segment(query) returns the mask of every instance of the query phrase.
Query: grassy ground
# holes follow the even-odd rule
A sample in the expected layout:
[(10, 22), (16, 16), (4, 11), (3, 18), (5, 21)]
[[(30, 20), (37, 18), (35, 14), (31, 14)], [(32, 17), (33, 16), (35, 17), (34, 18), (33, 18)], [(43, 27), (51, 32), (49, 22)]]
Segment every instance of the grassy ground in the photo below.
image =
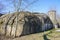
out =
[(60, 32), (55, 31), (59, 29), (53, 29), (51, 30), (40, 33), (33, 34), (21, 37), (22, 38), (16, 38), (12, 40), (20, 40), (18, 39), (23, 40), (60, 40)]
[(54, 29), (50, 31), (51, 32), (45, 35), (47, 35), (47, 39), (48, 38), (51, 40), (60, 40), (60, 32), (56, 31), (57, 30), (59, 29)]
[[(60, 32), (55, 31), (59, 29), (53, 29), (51, 30), (39, 33), (27, 35), (25, 36), (19, 37), (12, 39), (8, 39), (9, 40), (60, 40)], [(6, 39), (6, 40), (7, 40), (7, 39)]]

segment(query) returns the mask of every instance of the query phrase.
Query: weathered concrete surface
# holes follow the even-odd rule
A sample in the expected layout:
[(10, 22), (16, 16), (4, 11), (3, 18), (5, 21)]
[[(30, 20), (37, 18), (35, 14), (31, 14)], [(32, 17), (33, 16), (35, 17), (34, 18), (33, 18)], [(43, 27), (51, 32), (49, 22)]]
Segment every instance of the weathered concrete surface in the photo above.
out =
[(51, 10), (48, 12), (49, 16), (49, 17), (52, 22), (55, 29), (59, 28), (58, 27), (58, 23), (56, 17), (56, 10)]
[[(38, 32), (44, 31), (52, 28), (52, 27), (49, 27), (47, 26), (47, 28), (45, 28), (45, 26), (42, 26), (46, 23), (48, 24), (49, 21), (49, 24), (51, 23), (52, 24), (51, 22), (47, 16), (43, 14), (42, 15), (38, 14), (36, 15), (36, 14), (33, 14), (29, 12), (17, 12), (12, 14), (6, 14), (0, 17), (0, 33), (1, 35), (5, 35), (5, 36), (13, 37), (13, 38), (17, 36), (18, 37), (23, 35), (27, 35), (27, 34), (38, 33)], [(42, 30), (43, 28), (44, 30)], [(39, 15), (39, 16), (38, 15)], [(44, 15), (44, 16), (43, 15)], [(17, 20), (18, 19), (18, 20)]]
[[(38, 17), (34, 15), (35, 14), (20, 12), (22, 13), (19, 13), (7, 14), (0, 17), (1, 22), (0, 23), (0, 30), (1, 28), (0, 33), (1, 35), (5, 35), (10, 37), (21, 36), (19, 35), (24, 35), (32, 33), (40, 32), (41, 30), (42, 23)], [(17, 21), (17, 19), (18, 19), (18, 20)]]

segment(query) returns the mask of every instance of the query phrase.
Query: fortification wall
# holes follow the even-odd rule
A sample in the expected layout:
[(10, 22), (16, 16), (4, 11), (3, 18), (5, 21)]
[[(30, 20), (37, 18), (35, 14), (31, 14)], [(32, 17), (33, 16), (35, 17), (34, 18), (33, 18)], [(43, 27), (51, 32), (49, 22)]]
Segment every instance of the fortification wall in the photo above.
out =
[[(19, 13), (21, 12), (17, 12), (12, 14), (7, 14), (0, 17), (0, 33), (1, 35), (5, 35), (7, 37), (12, 37), (13, 38), (17, 36), (18, 37), (24, 35), (35, 33), (37, 33), (42, 31), (49, 30), (51, 28), (47, 27), (47, 30), (44, 25), (44, 27), (42, 26), (45, 22), (46, 24), (46, 20), (51, 21), (49, 20), (48, 20), (47, 16), (45, 17), (40, 15), (40, 14), (37, 15), (27, 12), (28, 13), (24, 12)], [(38, 16), (39, 15), (41, 16)], [(45, 30), (42, 30), (43, 29)]]

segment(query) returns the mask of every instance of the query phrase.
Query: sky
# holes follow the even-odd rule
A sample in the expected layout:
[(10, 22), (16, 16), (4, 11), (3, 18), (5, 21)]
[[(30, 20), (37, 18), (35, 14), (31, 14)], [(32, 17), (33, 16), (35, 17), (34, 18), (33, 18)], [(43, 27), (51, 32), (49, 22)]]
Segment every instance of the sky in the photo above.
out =
[[(24, 9), (25, 8), (25, 11), (31, 11), (31, 12), (40, 12), (40, 13), (47, 13), (49, 10), (53, 9), (57, 11), (57, 14), (60, 14), (60, 0), (23, 0), (21, 5), (21, 9)], [(6, 13), (6, 12), (14, 12), (16, 10), (14, 9), (14, 5), (13, 5), (14, 3), (13, 0), (0, 0), (0, 12), (2, 12), (2, 13)], [(18, 3), (18, 0), (16, 0), (16, 4)], [(31, 2), (32, 4), (30, 4)], [(28, 7), (26, 7), (28, 5)], [(32, 2), (33, 2), (33, 3)], [(26, 7), (26, 8), (25, 7)]]

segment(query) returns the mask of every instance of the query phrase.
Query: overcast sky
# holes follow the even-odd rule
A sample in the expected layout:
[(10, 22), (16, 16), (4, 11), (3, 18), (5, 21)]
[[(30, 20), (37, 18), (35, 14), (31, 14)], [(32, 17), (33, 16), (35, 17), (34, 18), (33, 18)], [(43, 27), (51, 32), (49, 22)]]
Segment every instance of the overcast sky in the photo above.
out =
[[(53, 9), (57, 10), (57, 14), (60, 14), (60, 0), (36, 0), (38, 1), (32, 0), (23, 0), (22, 3), (21, 9), (22, 7), (24, 9), (29, 3), (29, 6), (25, 9), (26, 11), (37, 12), (41, 12), (46, 13), (50, 10)], [(3, 7), (3, 10), (1, 11), (0, 12), (7, 12), (11, 11), (9, 12), (14, 12), (13, 0), (0, 0), (0, 11)], [(31, 1), (32, 2), (34, 1), (36, 2), (30, 5)], [(16, 2), (18, 2), (17, 0)]]

